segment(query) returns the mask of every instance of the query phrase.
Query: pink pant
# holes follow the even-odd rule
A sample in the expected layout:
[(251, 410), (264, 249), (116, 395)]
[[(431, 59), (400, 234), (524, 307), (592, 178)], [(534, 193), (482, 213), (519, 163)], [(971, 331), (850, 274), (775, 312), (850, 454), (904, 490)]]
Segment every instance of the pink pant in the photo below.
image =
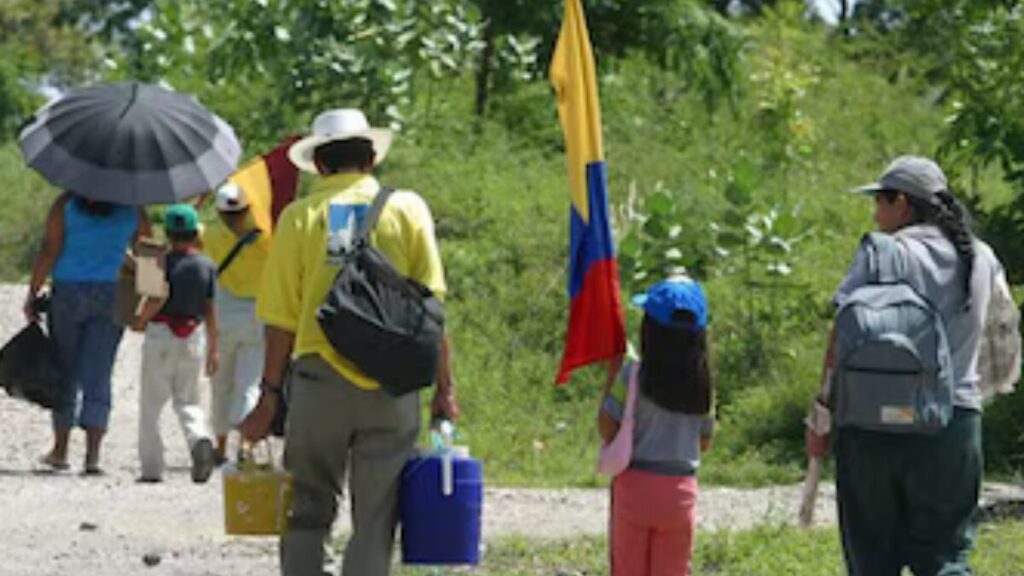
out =
[(689, 572), (694, 540), (695, 514), (698, 486), (696, 477), (666, 476), (628, 469), (614, 479), (612, 487), (610, 546), (612, 576), (686, 576)]

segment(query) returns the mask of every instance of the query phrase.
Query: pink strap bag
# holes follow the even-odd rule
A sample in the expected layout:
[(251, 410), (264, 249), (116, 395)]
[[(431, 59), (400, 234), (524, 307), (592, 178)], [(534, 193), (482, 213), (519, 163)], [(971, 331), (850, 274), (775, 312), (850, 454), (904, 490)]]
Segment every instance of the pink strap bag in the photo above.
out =
[(618, 430), (613, 440), (601, 448), (597, 466), (598, 473), (606, 476), (613, 477), (626, 470), (631, 460), (633, 443), (635, 406), (638, 383), (639, 362), (633, 362), (627, 386), (627, 393), (626, 402)]

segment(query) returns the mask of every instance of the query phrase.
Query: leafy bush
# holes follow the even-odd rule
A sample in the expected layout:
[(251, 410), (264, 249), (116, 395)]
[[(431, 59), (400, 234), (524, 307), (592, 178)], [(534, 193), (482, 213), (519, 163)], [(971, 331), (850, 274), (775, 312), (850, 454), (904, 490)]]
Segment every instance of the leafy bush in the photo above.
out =
[(2, 195), (4, 207), (0, 212), (0, 277), (10, 280), (26, 278), (34, 255), (38, 249), (43, 233), (46, 215), (56, 192), (34, 172), (25, 168), (20, 151), (16, 144), (5, 144), (0, 147), (0, 172), (5, 183)]
[(999, 397), (986, 409), (983, 419), (983, 444), (986, 466), (999, 474), (1021, 476), (1024, 472), (1024, 394), (1019, 390), (1011, 395)]

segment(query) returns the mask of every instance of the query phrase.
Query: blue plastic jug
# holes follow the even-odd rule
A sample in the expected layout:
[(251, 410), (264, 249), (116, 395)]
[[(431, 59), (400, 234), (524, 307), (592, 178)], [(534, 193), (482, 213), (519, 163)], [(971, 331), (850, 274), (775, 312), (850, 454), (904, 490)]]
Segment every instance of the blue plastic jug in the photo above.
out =
[(403, 472), (400, 499), (400, 514), (403, 563), (408, 564), (447, 565), (465, 564), (474, 565), (479, 564), (483, 489), (482, 462), (447, 451), (447, 455), (440, 453), (415, 457), (407, 463)]

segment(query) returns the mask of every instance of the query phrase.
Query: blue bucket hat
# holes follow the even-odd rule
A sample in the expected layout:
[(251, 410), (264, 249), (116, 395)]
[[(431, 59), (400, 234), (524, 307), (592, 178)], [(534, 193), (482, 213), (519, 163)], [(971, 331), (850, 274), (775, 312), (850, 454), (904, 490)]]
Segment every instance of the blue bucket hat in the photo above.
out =
[[(700, 283), (686, 277), (678, 277), (664, 280), (653, 285), (644, 293), (632, 297), (632, 303), (644, 310), (647, 314), (664, 327), (705, 329), (708, 321), (706, 297)], [(695, 319), (693, 323), (685, 322), (673, 318), (674, 312), (684, 310), (692, 313)]]

